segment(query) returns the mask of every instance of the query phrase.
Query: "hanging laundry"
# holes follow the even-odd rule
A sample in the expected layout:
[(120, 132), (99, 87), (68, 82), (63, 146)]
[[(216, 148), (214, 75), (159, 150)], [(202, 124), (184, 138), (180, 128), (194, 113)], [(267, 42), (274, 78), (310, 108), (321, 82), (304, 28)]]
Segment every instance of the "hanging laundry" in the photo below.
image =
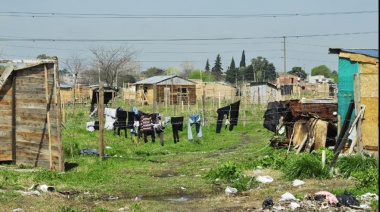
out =
[(116, 109), (110, 108), (105, 108), (104, 111), (105, 109), (104, 113), (106, 120), (105, 119), (105, 124), (104, 128), (108, 130), (112, 130), (114, 127), (114, 123), (116, 120)]
[(189, 115), (188, 126), (188, 140), (193, 140), (193, 138), (191, 126), (194, 125), (195, 125), (197, 137), (199, 138), (203, 137), (202, 136), (201, 119), (200, 114)]
[(228, 120), (230, 112), (230, 110), (231, 106), (229, 105), (227, 106), (226, 106), (222, 108), (217, 109), (217, 115), (218, 113), (217, 120), (216, 129), (216, 133), (220, 133), (222, 127), (223, 121), (226, 115), (226, 119)]
[(153, 127), (152, 117), (150, 113), (145, 113), (140, 111), (140, 121), (138, 135), (139, 138), (144, 137), (144, 142), (147, 143), (148, 141), (148, 135), (150, 135), (154, 144), (155, 140), (155, 133)]
[(86, 125), (86, 130), (91, 132), (95, 130), (94, 128), (95, 124), (95, 121), (91, 121), (93, 122), (87, 122)]
[(158, 122), (155, 124), (153, 124), (154, 131), (159, 135), (160, 139), (160, 143), (163, 147), (164, 145), (164, 140), (163, 135), (164, 137), (164, 131), (170, 121), (170, 117), (165, 117), (165, 119), (166, 120), (162, 121), (160, 114), (157, 119), (158, 119)]
[(174, 143), (180, 142), (179, 141), (179, 135), (178, 131), (183, 131), (183, 125), (184, 117), (171, 117), (172, 130), (173, 134)]
[(236, 102), (231, 104), (230, 107), (231, 105), (230, 114), (230, 123), (229, 130), (232, 131), (235, 125), (236, 126), (237, 126), (238, 120), (239, 110), (240, 104), (240, 100)]

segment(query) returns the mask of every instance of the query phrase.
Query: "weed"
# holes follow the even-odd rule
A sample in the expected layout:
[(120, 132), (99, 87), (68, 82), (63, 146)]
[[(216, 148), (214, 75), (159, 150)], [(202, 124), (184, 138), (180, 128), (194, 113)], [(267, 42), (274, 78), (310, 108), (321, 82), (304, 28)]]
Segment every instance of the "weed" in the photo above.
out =
[(379, 192), (378, 183), (379, 183), (378, 179), (379, 175), (378, 174), (378, 168), (370, 167), (365, 171), (359, 171), (355, 172), (351, 175), (357, 179), (357, 182), (355, 184), (356, 189), (367, 188), (366, 190), (370, 192), (377, 193)]
[(137, 202), (131, 205), (131, 210), (134, 212), (141, 211), (141, 202)]
[(371, 157), (364, 157), (358, 154), (359, 155), (345, 156), (339, 157), (335, 166), (337, 168), (339, 168), (339, 170), (342, 175), (342, 176), (347, 178), (356, 172), (367, 172), (367, 170), (373, 168), (377, 168), (378, 166), (378, 162), (375, 158)]
[(311, 154), (305, 153), (299, 155), (291, 157), (289, 161), (287, 161), (285, 166), (282, 169), (286, 178), (290, 180), (299, 179), (317, 178), (322, 179), (326, 179), (330, 178), (328, 166), (323, 167), (321, 163), (318, 158)]
[(206, 178), (211, 179), (217, 179), (217, 178), (225, 180), (228, 182), (231, 182), (239, 177), (242, 172), (243, 171), (239, 170), (236, 164), (230, 161), (227, 162), (221, 165), (221, 167), (214, 169), (212, 169), (207, 173)]
[(77, 212), (80, 211), (76, 208), (74, 208), (70, 206), (60, 206), (58, 210), (58, 212)]
[(96, 208), (95, 207), (94, 212), (107, 212), (107, 209), (101, 208)]

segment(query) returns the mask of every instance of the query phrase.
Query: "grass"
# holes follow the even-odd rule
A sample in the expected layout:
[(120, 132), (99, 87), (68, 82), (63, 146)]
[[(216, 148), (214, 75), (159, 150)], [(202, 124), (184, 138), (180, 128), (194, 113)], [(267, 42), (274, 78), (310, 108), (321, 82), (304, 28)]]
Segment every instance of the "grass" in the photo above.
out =
[[(217, 106), (209, 104), (206, 111), (206, 123), (202, 128), (203, 138), (196, 138), (193, 130), (194, 141), (187, 141), (187, 123), (184, 124), (184, 130), (179, 132), (180, 142), (174, 145), (171, 126), (166, 127), (164, 135), (165, 145), (161, 146), (158, 140), (154, 143), (150, 142), (137, 145), (133, 143), (129, 133), (127, 137), (113, 135), (113, 131), (105, 130), (104, 137), (105, 152), (109, 157), (103, 160), (98, 157), (90, 155), (80, 155), (80, 150), (84, 148), (99, 149), (98, 131), (90, 132), (85, 130), (86, 122), (93, 121), (88, 117), (89, 107), (75, 106), (75, 113), (72, 107), (66, 107), (65, 111), (67, 115), (62, 132), (63, 145), (65, 154), (66, 171), (61, 173), (34, 168), (32, 172), (20, 172), (7, 169), (0, 169), (0, 192), (0, 201), (4, 210), (12, 210), (19, 207), (27, 211), (37, 208), (41, 211), (116, 211), (122, 208), (131, 211), (178, 211), (178, 206), (185, 211), (198, 211), (202, 209), (224, 207), (243, 207), (223, 197), (225, 186), (229, 185), (243, 191), (257, 186), (250, 176), (241, 175), (243, 170), (251, 170), (259, 166), (280, 170), (288, 161), (285, 154), (286, 150), (275, 150), (269, 146), (269, 139), (273, 134), (262, 127), (264, 110), (255, 105), (245, 106), (241, 105), (242, 111), (239, 115), (239, 124), (231, 131), (223, 128), (220, 134), (215, 133), (216, 125), (216, 112)], [(276, 176), (277, 182), (272, 185), (262, 185), (255, 195), (256, 207), (260, 207), (263, 199), (267, 196), (291, 190), (283, 174)], [(76, 195), (56, 195), (52, 193), (45, 193), (40, 196), (22, 196), (14, 190), (27, 191), (30, 186), (37, 183), (50, 185), (60, 192), (76, 192)], [(184, 116), (186, 123), (188, 114), (200, 113), (201, 106), (182, 110), (179, 106), (174, 114), (172, 107), (167, 109), (162, 107), (159, 112), (164, 116)], [(166, 200), (186, 197), (194, 200), (185, 202), (171, 201)], [(146, 112), (153, 112), (151, 107), (145, 106), (135, 106), (140, 110)], [(327, 189), (328, 185), (321, 187), (315, 182), (316, 189)], [(343, 188), (353, 188), (350, 183), (345, 182)], [(119, 101), (118, 105), (128, 109), (130, 107)], [(215, 179), (224, 177), (225, 181), (215, 183)], [(13, 168), (31, 169), (31, 167), (14, 167), (10, 165), (4, 165)], [(142, 198), (141, 202), (133, 199), (137, 196)], [(230, 103), (222, 102), (222, 106)], [(304, 190), (298, 192), (304, 194)], [(118, 197), (115, 201), (112, 197)]]

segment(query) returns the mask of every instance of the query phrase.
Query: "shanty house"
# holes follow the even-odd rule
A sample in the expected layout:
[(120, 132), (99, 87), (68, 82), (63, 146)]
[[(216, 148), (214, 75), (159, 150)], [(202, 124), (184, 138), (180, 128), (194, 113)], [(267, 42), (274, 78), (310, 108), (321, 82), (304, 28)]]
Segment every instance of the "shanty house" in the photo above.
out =
[(11, 162), (17, 165), (24, 165), (36, 167), (41, 167), (53, 170), (64, 171), (64, 154), (61, 139), (61, 119), (60, 96), (60, 89), (58, 81), (58, 58), (53, 59), (39, 60), (2, 60), (0, 63), (8, 65), (4, 71), (0, 71), (0, 161), (7, 162)]
[(378, 152), (378, 139), (379, 134), (378, 121), (378, 99), (379, 95), (378, 84), (379, 74), (378, 53), (378, 49), (348, 49), (330, 48), (328, 53), (339, 54), (338, 77), (338, 114), (340, 118), (340, 125), (341, 127), (346, 115), (350, 103), (353, 99), (355, 103), (355, 109), (351, 116), (356, 115), (361, 110), (361, 106), (365, 105), (365, 109), (363, 119), (359, 121), (357, 128), (357, 140), (359, 144), (359, 149), (364, 149)]
[(184, 79), (180, 77), (175, 75), (170, 76), (164, 75), (166, 76), (155, 76), (139, 81), (135, 83), (136, 89), (136, 93), (137, 103), (152, 105), (154, 104), (154, 102), (170, 105), (177, 105), (182, 103), (192, 105), (196, 104), (196, 83), (192, 81)]
[(249, 99), (251, 103), (260, 104), (266, 104), (269, 102), (276, 101), (277, 87), (274, 85), (270, 83), (266, 82), (251, 82), (250, 85), (249, 95)]

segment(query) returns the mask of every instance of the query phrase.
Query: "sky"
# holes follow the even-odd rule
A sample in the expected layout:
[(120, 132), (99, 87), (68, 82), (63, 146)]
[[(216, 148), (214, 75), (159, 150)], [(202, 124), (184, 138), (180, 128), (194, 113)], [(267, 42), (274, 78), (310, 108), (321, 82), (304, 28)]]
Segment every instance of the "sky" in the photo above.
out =
[(233, 59), (238, 66), (244, 49), (246, 65), (250, 64), (251, 59), (262, 56), (275, 66), (277, 72), (289, 71), (294, 67), (301, 67), (309, 74), (314, 67), (325, 65), (332, 70), (338, 70), (338, 55), (328, 53), (328, 48), (359, 49), (378, 49), (379, 40), (378, 27), (379, 21), (378, 0), (321, 0), (317, 1), (299, 0), (270, 0), (266, 1), (248, 0), (130, 0), (75, 0), (53, 1), (37, 0), (33, 1), (19, 0), (2, 0), (0, 4), (0, 59), (34, 59), (41, 54), (58, 57), (60, 70), (66, 66), (62, 62), (75, 55), (90, 61), (94, 58), (89, 49), (95, 46), (103, 46), (107, 48), (115, 48), (125, 46), (135, 53), (135, 60), (140, 62), (140, 72), (152, 67), (164, 69), (171, 67), (181, 68), (181, 63), (193, 64), (195, 69), (205, 70), (206, 60), (212, 68), (219, 53), (223, 68), (225, 72)]

